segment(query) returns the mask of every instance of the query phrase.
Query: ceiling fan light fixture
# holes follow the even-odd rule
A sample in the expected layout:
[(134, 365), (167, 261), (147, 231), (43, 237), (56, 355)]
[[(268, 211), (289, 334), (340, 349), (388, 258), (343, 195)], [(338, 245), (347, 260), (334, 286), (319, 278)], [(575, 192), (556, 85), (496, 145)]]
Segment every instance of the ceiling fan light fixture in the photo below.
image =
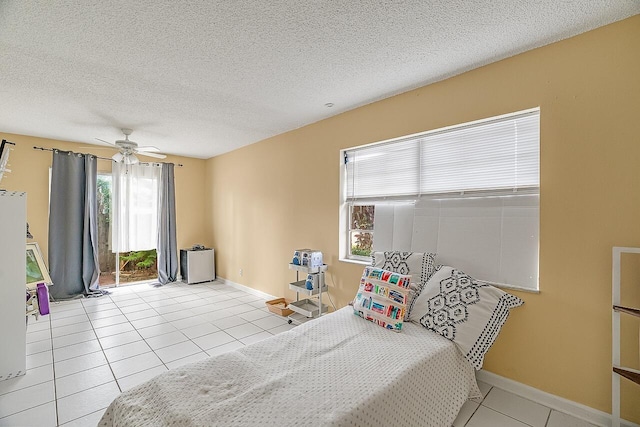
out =
[(139, 163), (139, 159), (134, 154), (130, 154), (124, 157), (124, 163), (128, 165), (133, 165)]
[(125, 140), (116, 140), (114, 143), (97, 138), (96, 139), (120, 151), (111, 157), (116, 162), (128, 165), (138, 164), (140, 161), (136, 155), (138, 153), (143, 156), (144, 156), (162, 159), (166, 158), (166, 155), (158, 153), (159, 149), (154, 146), (140, 146), (134, 141), (129, 140), (129, 136), (133, 131), (130, 129), (121, 129), (125, 136)]

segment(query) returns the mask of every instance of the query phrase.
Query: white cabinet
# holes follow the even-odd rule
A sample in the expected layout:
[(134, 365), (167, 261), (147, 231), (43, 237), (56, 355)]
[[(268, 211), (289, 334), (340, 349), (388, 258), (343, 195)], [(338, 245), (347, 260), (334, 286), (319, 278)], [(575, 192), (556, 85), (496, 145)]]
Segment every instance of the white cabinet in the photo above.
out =
[(628, 380), (640, 385), (640, 370), (633, 369), (628, 367), (621, 366), (621, 354), (620, 347), (621, 343), (620, 330), (620, 315), (627, 315), (640, 317), (640, 308), (636, 307), (621, 306), (621, 289), (620, 285), (621, 271), (621, 256), (623, 253), (640, 255), (640, 248), (628, 247), (613, 247), (612, 274), (612, 299), (613, 303), (612, 324), (612, 360), (613, 364), (612, 383), (612, 427), (620, 427), (621, 422), (620, 413), (620, 377), (624, 377)]
[[(289, 264), (289, 269), (296, 271), (296, 281), (289, 284), (289, 288), (296, 292), (296, 301), (289, 304), (287, 307), (295, 312), (288, 316), (288, 323), (300, 324), (327, 313), (328, 307), (322, 303), (322, 294), (329, 291), (325, 281), (325, 274), (328, 268), (325, 263), (320, 267), (311, 268), (311, 267)], [(309, 290), (306, 285), (307, 278), (310, 274), (312, 277), (312, 281), (318, 285)], [(300, 273), (303, 273), (304, 278), (300, 281)], [(309, 298), (300, 299), (300, 294)]]
[(183, 282), (189, 284), (212, 281), (215, 280), (215, 266), (214, 249), (205, 249), (199, 250), (185, 249), (180, 251), (180, 267), (182, 279)]
[(25, 309), (26, 291), (26, 193), (4, 191), (0, 191), (0, 329), (0, 341), (2, 348), (0, 352), (0, 381), (26, 374), (26, 313)]

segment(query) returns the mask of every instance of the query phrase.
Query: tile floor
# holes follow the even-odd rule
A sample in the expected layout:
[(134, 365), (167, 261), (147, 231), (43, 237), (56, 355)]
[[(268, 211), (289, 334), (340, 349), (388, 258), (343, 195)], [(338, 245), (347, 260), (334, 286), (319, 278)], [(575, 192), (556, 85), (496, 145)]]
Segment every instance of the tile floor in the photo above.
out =
[(475, 399), (468, 401), (464, 404), (453, 425), (455, 427), (553, 427), (593, 427), (593, 425), (584, 421), (551, 409), (539, 404), (485, 383), (477, 381), (484, 398), (480, 399)]
[[(27, 329), (27, 375), (0, 382), (0, 426), (55, 426), (76, 427), (95, 426), (109, 403), (120, 393), (167, 370), (256, 342), (292, 328), (284, 318), (271, 314), (260, 297), (217, 282), (197, 285), (173, 284), (162, 287), (154, 287), (148, 284), (134, 285), (113, 289), (111, 295), (51, 304), (51, 314), (37, 320), (31, 315)], [(513, 426), (570, 427), (589, 426), (589, 424), (499, 389), (480, 383), (484, 398), (466, 402), (454, 423), (455, 427)]]

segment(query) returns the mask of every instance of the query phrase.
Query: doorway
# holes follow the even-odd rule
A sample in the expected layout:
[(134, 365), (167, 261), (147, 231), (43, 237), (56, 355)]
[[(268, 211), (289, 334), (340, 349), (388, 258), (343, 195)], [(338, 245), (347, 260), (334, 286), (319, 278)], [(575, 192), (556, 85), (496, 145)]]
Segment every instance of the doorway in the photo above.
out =
[(112, 239), (113, 225), (112, 217), (113, 207), (113, 181), (111, 173), (98, 173), (97, 182), (98, 220), (98, 258), (101, 272), (99, 281), (100, 287), (110, 287), (157, 279), (157, 253), (155, 248), (144, 250), (131, 251), (120, 253), (113, 251)]

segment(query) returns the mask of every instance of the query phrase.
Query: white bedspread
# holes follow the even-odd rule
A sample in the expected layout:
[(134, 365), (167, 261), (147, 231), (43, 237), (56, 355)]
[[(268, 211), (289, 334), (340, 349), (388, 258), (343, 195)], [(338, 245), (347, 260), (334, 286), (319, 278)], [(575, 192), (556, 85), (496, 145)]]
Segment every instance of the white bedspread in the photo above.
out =
[(124, 393), (114, 400), (105, 413), (98, 426), (338, 426), (451, 426), (460, 408), (467, 398), (479, 396), (473, 368), (463, 357), (452, 342), (417, 325), (405, 323), (403, 332), (397, 333), (382, 328), (355, 316), (349, 306), (338, 311), (247, 347), (167, 372)]

